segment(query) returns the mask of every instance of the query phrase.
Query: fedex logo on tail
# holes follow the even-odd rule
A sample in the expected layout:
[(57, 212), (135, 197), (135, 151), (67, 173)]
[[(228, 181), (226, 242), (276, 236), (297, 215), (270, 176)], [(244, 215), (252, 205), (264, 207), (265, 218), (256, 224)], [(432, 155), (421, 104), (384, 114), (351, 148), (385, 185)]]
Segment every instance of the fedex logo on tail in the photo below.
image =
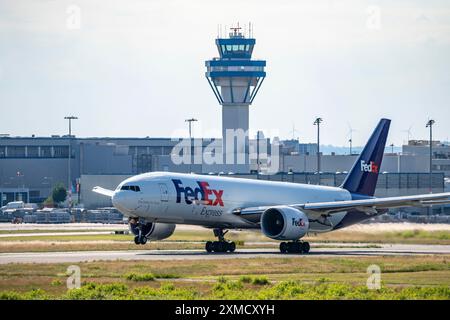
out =
[(184, 196), (184, 200), (186, 204), (192, 204), (194, 200), (202, 200), (204, 205), (215, 206), (224, 206), (222, 198), (223, 194), (223, 190), (210, 189), (208, 182), (202, 181), (197, 181), (198, 187), (194, 188), (188, 187), (183, 187), (182, 181), (178, 179), (172, 179), (177, 193), (176, 202), (181, 204), (181, 194), (185, 195)]
[(367, 163), (363, 160), (361, 160), (361, 171), (363, 172), (378, 173), (379, 169), (379, 166), (377, 165), (372, 161), (369, 162), (371, 163)]

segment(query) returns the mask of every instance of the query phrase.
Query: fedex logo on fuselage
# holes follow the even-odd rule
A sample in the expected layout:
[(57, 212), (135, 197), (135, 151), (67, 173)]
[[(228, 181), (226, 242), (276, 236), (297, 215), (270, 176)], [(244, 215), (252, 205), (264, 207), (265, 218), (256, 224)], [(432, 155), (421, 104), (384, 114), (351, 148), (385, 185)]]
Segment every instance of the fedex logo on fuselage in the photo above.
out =
[(199, 186), (194, 188), (188, 187), (184, 187), (181, 180), (177, 179), (172, 179), (176, 190), (176, 202), (181, 204), (181, 195), (184, 194), (184, 200), (186, 204), (192, 204), (194, 200), (202, 200), (204, 205), (215, 206), (224, 206), (222, 198), (223, 194), (223, 190), (210, 189), (208, 182), (202, 181), (195, 181)]
[(378, 173), (378, 167), (380, 166), (376, 165), (372, 160), (370, 163), (367, 163), (363, 160), (361, 160), (361, 171), (363, 172)]

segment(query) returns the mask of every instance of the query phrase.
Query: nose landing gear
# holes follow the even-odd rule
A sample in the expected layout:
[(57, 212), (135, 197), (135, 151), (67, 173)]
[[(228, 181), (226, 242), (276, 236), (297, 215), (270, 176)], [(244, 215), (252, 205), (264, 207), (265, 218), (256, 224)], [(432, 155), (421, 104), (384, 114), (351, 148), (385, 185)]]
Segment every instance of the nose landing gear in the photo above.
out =
[(135, 244), (140, 245), (138, 244), (145, 245), (147, 242), (147, 236), (150, 232), (152, 227), (152, 223), (146, 223), (146, 224), (139, 222), (139, 218), (130, 218), (129, 221), (130, 228), (133, 234), (135, 235), (134, 240)]
[(295, 241), (291, 242), (281, 242), (280, 245), (280, 252), (283, 253), (301, 253), (305, 254), (310, 252), (310, 246), (309, 242), (303, 241)]
[(230, 252), (234, 252), (236, 248), (236, 244), (234, 242), (225, 240), (224, 236), (228, 231), (228, 230), (224, 232), (224, 230), (219, 228), (213, 230), (215, 236), (218, 237), (218, 241), (210, 241), (206, 242), (205, 248), (208, 253), (214, 252), (221, 253)]

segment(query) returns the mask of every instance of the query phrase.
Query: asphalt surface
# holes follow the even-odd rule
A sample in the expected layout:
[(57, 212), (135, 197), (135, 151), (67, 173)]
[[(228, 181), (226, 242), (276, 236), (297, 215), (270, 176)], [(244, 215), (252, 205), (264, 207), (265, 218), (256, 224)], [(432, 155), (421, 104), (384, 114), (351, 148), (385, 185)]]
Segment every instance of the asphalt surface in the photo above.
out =
[(376, 248), (364, 248), (360, 247), (356, 248), (349, 247), (315, 248), (313, 243), (310, 253), (306, 255), (292, 254), (281, 254), (275, 249), (237, 249), (235, 253), (207, 253), (202, 250), (138, 250), (132, 251), (128, 250), (118, 251), (89, 251), (67, 252), (47, 252), (13, 253), (0, 253), (0, 264), (15, 263), (75, 263), (88, 261), (129, 260), (197, 260), (220, 259), (253, 258), (259, 257), (272, 258), (299, 257), (335, 257), (358, 256), (383, 256), (387, 255), (392, 256), (427, 255), (431, 254), (444, 255), (450, 255), (450, 245), (412, 245), (398, 244), (380, 245)]

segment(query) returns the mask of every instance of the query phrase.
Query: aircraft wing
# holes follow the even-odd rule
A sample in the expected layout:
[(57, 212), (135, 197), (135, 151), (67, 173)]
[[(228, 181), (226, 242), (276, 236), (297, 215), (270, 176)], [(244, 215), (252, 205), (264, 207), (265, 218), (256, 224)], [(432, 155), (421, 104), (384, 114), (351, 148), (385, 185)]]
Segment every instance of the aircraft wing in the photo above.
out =
[(105, 196), (112, 197), (115, 191), (107, 189), (97, 186), (93, 188), (92, 191), (96, 193), (101, 194)]
[[(404, 196), (380, 198), (374, 198), (359, 200), (325, 202), (298, 204), (285, 204), (288, 206), (296, 208), (305, 212), (310, 217), (314, 218), (328, 216), (338, 212), (347, 211), (354, 209), (358, 211), (365, 212), (369, 215), (375, 215), (390, 208), (411, 207), (420, 207), (436, 205), (450, 204), (450, 193), (437, 193), (435, 194), (428, 194), (409, 196)], [(254, 222), (266, 209), (276, 207), (276, 206), (266, 206), (242, 208), (238, 208), (232, 211), (234, 214), (243, 216), (244, 218), (248, 218)]]

